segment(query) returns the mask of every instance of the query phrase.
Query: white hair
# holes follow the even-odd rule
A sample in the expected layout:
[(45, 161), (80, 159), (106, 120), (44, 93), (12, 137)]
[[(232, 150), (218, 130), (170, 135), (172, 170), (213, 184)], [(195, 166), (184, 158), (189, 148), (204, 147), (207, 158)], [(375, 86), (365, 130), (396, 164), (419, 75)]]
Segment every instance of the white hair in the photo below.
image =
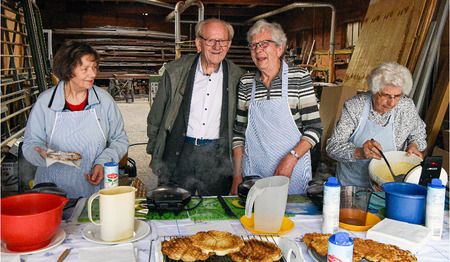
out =
[(252, 36), (258, 33), (263, 32), (267, 30), (270, 32), (273, 39), (272, 40), (276, 42), (278, 46), (282, 45), (284, 49), (286, 47), (287, 37), (280, 24), (276, 23), (277, 22), (270, 23), (263, 19), (262, 19), (260, 20), (259, 20), (251, 27), (247, 33), (247, 40), (250, 45), (251, 43)]
[(219, 19), (213, 18), (209, 19), (207, 19), (199, 22), (199, 23), (196, 24), (195, 29), (195, 33), (197, 38), (201, 36), (202, 36), (204, 27), (208, 24), (213, 23), (222, 23), (227, 28), (228, 34), (228, 40), (232, 40), (234, 35), (234, 30), (231, 24), (225, 21)]
[(405, 66), (401, 65), (396, 62), (391, 61), (389, 62), (384, 62), (380, 64), (374, 69), (370, 73), (367, 78), (367, 83), (370, 90), (374, 94), (384, 89), (388, 85), (399, 87), (402, 89), (402, 93), (408, 96), (412, 88), (413, 81), (411, 72)]

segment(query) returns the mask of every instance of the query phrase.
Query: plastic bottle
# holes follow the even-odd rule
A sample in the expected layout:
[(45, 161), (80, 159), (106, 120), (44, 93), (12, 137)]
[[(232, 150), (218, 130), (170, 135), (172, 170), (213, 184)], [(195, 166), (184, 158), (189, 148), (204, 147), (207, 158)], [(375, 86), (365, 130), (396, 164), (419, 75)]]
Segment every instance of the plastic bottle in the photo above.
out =
[(111, 162), (107, 163), (104, 164), (104, 188), (106, 188), (117, 187), (119, 184), (119, 176), (118, 163), (114, 163), (113, 159), (111, 159)]
[(344, 232), (339, 232), (329, 238), (328, 247), (327, 262), (336, 262), (338, 261), (343, 262), (353, 262), (353, 240), (350, 238), (348, 233)]
[(443, 230), (444, 213), (445, 197), (445, 187), (440, 179), (434, 178), (428, 185), (427, 190), (426, 211), (425, 226), (431, 229), (432, 233), (432, 239), (437, 240), (441, 239)]
[(341, 187), (338, 182), (336, 177), (329, 177), (327, 182), (324, 183), (323, 211), (322, 233), (334, 234), (338, 232), (339, 224), (340, 193)]

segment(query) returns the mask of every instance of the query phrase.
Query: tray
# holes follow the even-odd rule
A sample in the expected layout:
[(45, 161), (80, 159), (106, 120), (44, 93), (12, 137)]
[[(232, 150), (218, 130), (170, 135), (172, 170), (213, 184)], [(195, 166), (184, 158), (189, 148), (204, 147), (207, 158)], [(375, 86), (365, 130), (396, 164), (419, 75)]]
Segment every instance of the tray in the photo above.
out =
[[(238, 235), (244, 240), (255, 238), (261, 240), (271, 242), (277, 245), (282, 251), (282, 258), (278, 261), (283, 262), (304, 262), (306, 261), (303, 256), (303, 254), (299, 246), (293, 241), (284, 237), (280, 237), (277, 235)], [(155, 262), (173, 262), (177, 260), (170, 259), (166, 256), (162, 254), (161, 249), (161, 242), (165, 240), (169, 240), (175, 237), (188, 237), (185, 235), (181, 235), (179, 236), (160, 236), (155, 240), (151, 241), (150, 246), (150, 251), (154, 245), (154, 252), (149, 252), (155, 254)], [(217, 256), (215, 255), (204, 261), (211, 262), (233, 262), (229, 256)]]

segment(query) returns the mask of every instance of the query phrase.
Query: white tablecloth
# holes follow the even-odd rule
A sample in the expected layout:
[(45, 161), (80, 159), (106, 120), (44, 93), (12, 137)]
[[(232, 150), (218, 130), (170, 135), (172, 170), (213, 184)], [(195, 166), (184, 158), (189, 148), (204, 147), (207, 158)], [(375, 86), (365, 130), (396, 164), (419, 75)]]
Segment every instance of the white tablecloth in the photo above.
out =
[[(160, 220), (146, 221), (151, 227), (151, 233), (147, 236), (139, 241), (133, 242), (133, 246), (138, 250), (137, 255), (139, 262), (154, 262), (154, 254), (155, 250), (152, 250), (150, 255), (150, 243), (160, 236), (189, 235), (194, 230), (204, 227), (208, 230), (212, 227), (216, 227), (220, 230), (231, 226), (232, 233), (241, 234), (252, 234), (237, 220), (215, 221), (200, 221), (194, 222), (188, 219), (181, 220)], [(72, 249), (64, 262), (78, 261), (78, 257), (79, 249), (85, 247), (94, 247), (103, 246), (102, 244), (94, 243), (87, 240), (82, 236), (82, 229), (90, 223), (81, 223), (77, 222), (77, 218), (82, 208), (84, 201), (78, 203), (73, 215), (70, 219), (62, 221), (60, 228), (66, 232), (66, 239), (59, 245), (49, 250), (31, 255), (21, 255), (21, 262), (57, 261), (58, 257), (67, 249)], [(449, 236), (449, 212), (445, 211), (445, 216), (443, 239), (436, 241), (432, 240), (415, 254), (419, 261), (427, 262), (440, 261), (450, 261), (449, 251), (450, 247)], [(295, 223), (295, 227), (284, 236), (297, 242), (301, 248), (306, 261), (314, 261), (307, 252), (306, 245), (300, 240), (305, 233), (321, 232), (322, 215), (299, 215), (290, 218)], [(353, 232), (340, 228), (340, 231), (347, 232), (353, 237), (365, 238), (366, 232)], [(2, 253), (2, 261), (7, 260), (6, 256)], [(153, 249), (155, 245), (151, 245)]]

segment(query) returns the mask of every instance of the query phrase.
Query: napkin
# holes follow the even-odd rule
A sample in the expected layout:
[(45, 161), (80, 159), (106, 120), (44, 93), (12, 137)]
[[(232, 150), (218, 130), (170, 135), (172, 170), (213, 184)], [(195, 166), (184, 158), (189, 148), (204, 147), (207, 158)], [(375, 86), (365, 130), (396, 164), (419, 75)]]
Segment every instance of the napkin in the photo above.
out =
[(111, 245), (98, 247), (80, 248), (79, 251), (78, 261), (81, 262), (136, 262), (136, 257), (135, 250), (132, 243), (128, 243), (124, 244), (116, 245)]
[(367, 231), (366, 238), (370, 239), (386, 244), (390, 244), (398, 246), (399, 248), (408, 250), (414, 254), (423, 246), (427, 244), (430, 241), (432, 232), (429, 228), (419, 225), (395, 220), (386, 218), (380, 222)]

